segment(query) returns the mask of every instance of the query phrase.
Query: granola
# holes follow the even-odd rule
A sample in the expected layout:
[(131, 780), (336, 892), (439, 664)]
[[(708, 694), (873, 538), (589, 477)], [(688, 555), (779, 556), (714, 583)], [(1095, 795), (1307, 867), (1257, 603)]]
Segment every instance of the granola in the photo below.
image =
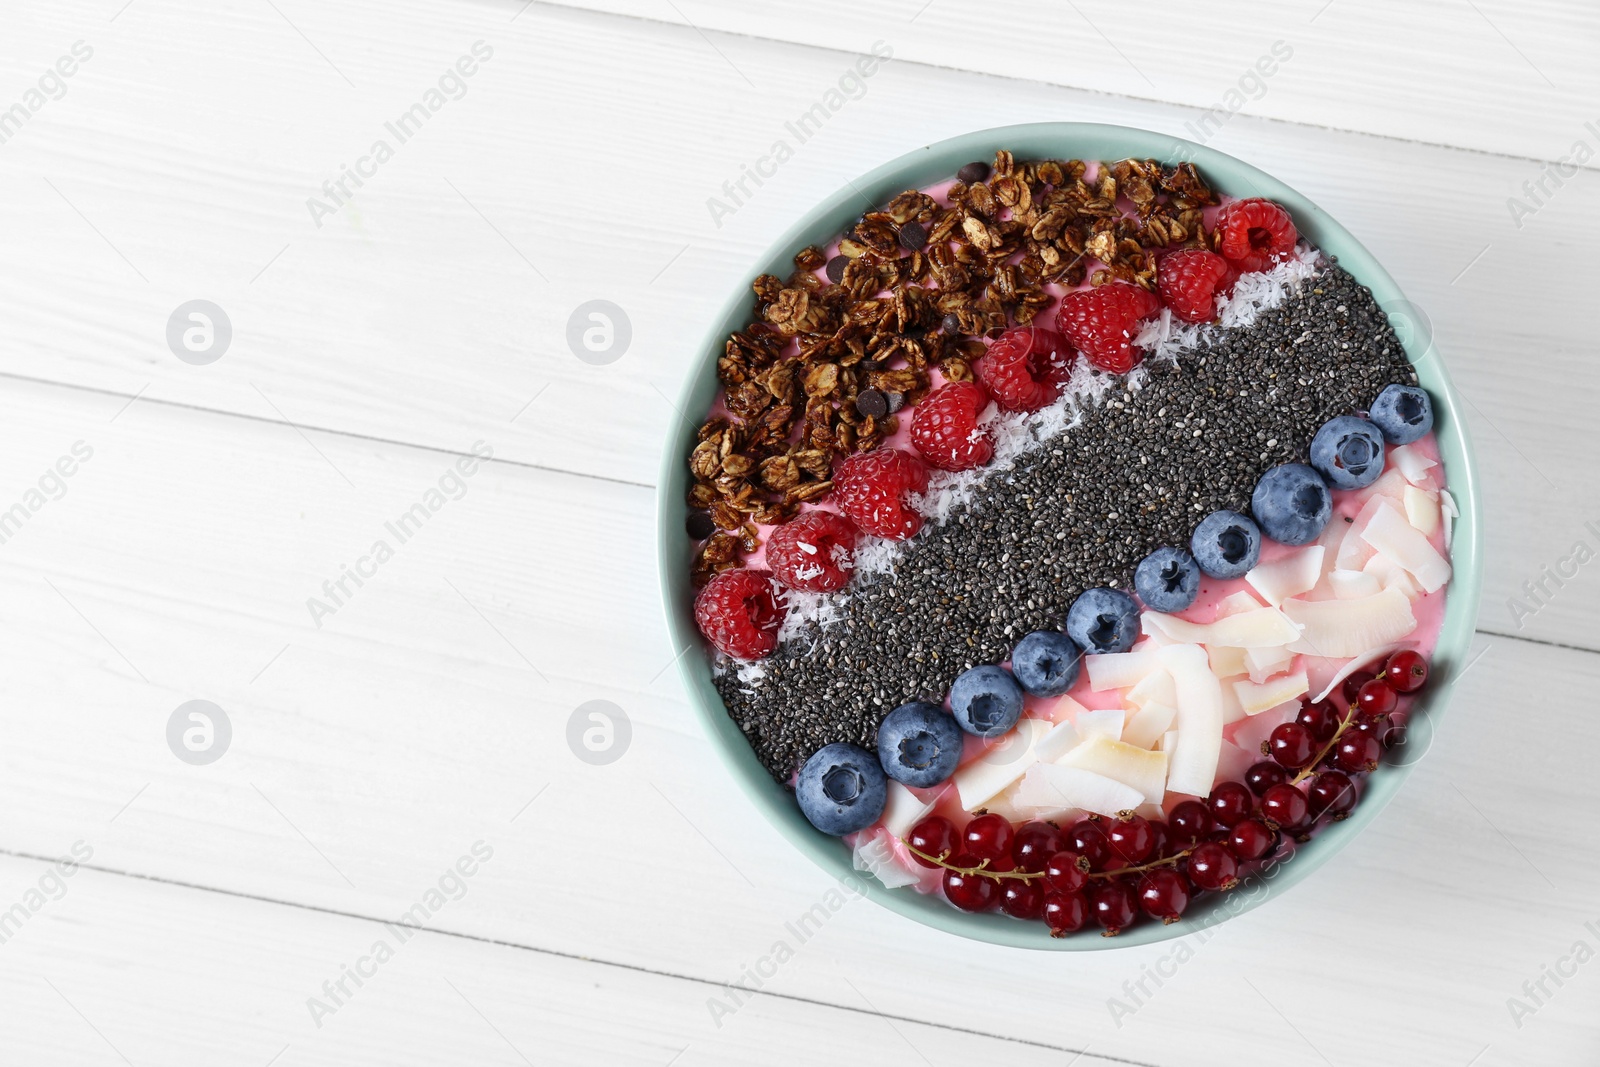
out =
[(967, 381), (988, 340), (1014, 325), (1028, 325), (1056, 301), (1045, 286), (1099, 285), (1116, 278), (1155, 291), (1159, 251), (1213, 245), (1201, 212), (1218, 198), (1191, 164), (1127, 159), (1090, 168), (1081, 160), (1018, 161), (1002, 148), (986, 180), (950, 184), (944, 205), (923, 191), (909, 190), (863, 216), (841, 237), (833, 260), (815, 245), (799, 251), (787, 280), (766, 273), (754, 280), (755, 320), (728, 338), (717, 367), (725, 410), (705, 420), (690, 458), (690, 507), (706, 510), (718, 529), (701, 544), (691, 571), (697, 587), (760, 546), (758, 527), (783, 522), (829, 493), (834, 460), (876, 448), (899, 428), (894, 408), (915, 403), (931, 389), (934, 367), (945, 380)]

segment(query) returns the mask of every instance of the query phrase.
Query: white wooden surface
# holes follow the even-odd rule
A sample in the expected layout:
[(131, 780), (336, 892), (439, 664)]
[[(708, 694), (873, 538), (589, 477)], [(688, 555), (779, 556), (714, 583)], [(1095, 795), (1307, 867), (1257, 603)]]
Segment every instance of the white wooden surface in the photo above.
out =
[[(1200, 1064), (1310, 1063), (1589, 1064), (1600, 1058), (1596, 966), (1586, 964), (1518, 1027), (1506, 1003), (1584, 939), (1600, 948), (1592, 779), (1600, 631), (1591, 563), (1528, 618), (1513, 618), (1506, 600), (1582, 542), (1600, 549), (1600, 484), (1586, 430), (1600, 401), (1591, 334), (1596, 175), (1584, 168), (1517, 227), (1505, 200), (1592, 131), (1600, 21), (1586, 4), (1156, 5), (1130, 20), (1081, 3), (1054, 10), (976, 4), (484, 3), (98, 2), (11, 4), (0, 39), (0, 109), (81, 39), (95, 55), (0, 151), (0, 511), (81, 439), (95, 454), (0, 552), (5, 659), (0, 761), (0, 905), (46, 900), (0, 947), (0, 1062), (110, 1064), (966, 1062)], [(682, 702), (655, 598), (651, 486), (674, 395), (707, 320), (765, 243), (816, 197), (904, 149), (970, 128), (1053, 117), (1122, 122), (1180, 134), (1277, 39), (1296, 53), (1211, 143), (1282, 174), (1355, 230), (1425, 311), (1473, 412), (1487, 504), (1489, 559), (1477, 662), (1441, 737), (1399, 801), (1307, 886), (1217, 933), (1131, 1016), (1115, 1020), (1106, 1001), (1170, 956), (1171, 946), (1082, 956), (1021, 955), (940, 937), (862, 902), (849, 902), (721, 1026), (709, 1008), (830, 885), (743, 806)], [(895, 58), (731, 218), (716, 226), (704, 204), (879, 39)], [(304, 204), (480, 39), (495, 50), (466, 88), (319, 229)], [(496, 457), (320, 629), (305, 604), (480, 440)], [(316, 1026), (307, 1005), (479, 840), (494, 854), (351, 999)], [(163, 340), (171, 309), (197, 296), (222, 304), (236, 329), (231, 351), (210, 367), (179, 363)], [(224, 706), (236, 731), (227, 756), (204, 768), (174, 759), (163, 734), (174, 707), (196, 697)], [(632, 348), (612, 366), (587, 366), (566, 348), (568, 314), (593, 297), (618, 302), (633, 321)], [(567, 750), (567, 716), (591, 698), (624, 707), (635, 731), (621, 761), (592, 768)], [(93, 853), (58, 899), (27, 894), (78, 841)]]

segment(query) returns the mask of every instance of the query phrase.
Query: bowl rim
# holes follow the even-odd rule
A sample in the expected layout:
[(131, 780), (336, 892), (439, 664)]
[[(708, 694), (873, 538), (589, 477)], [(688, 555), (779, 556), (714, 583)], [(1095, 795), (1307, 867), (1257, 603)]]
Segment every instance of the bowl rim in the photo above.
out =
[(692, 549), (686, 530), (687, 459), (699, 422), (686, 413), (707, 411), (716, 390), (715, 365), (727, 336), (751, 320), (754, 297), (748, 286), (732, 293), (710, 325), (678, 393), (675, 421), (662, 456), (656, 495), (657, 560), (663, 609), (685, 694), (728, 772), (771, 824), (829, 876), (889, 910), (935, 930), (986, 943), (1033, 950), (1090, 951), (1148, 945), (1192, 935), (1259, 906), (1322, 868), (1384, 809), (1429, 748), (1473, 640), (1482, 582), (1481, 508), (1476, 463), (1458, 397), (1434, 342), (1426, 313), (1406, 299), (1396, 282), (1350, 232), (1299, 191), (1251, 164), (1196, 142), (1135, 127), (1099, 123), (1043, 122), (976, 130), (929, 144), (884, 163), (812, 206), (757, 257), (748, 276), (789, 273), (793, 255), (810, 244), (827, 242), (861, 214), (863, 203), (880, 204), (899, 192), (947, 179), (965, 162), (991, 159), (998, 148), (1010, 149), (1017, 158), (1155, 159), (1165, 163), (1193, 162), (1216, 189), (1275, 200), (1290, 211), (1301, 234), (1371, 290), (1381, 307), (1412, 326), (1402, 343), (1435, 407), (1435, 432), (1458, 511), (1451, 551), (1453, 574), (1427, 692), (1418, 704), (1405, 754), (1376, 773), (1349, 818), (1322, 828), (1311, 841), (1229, 893), (1198, 900), (1181, 921), (1170, 925), (1143, 922), (1115, 937), (1046, 937), (1038, 925), (994, 913), (968, 914), (912, 889), (891, 890), (853, 868), (849, 848), (809, 826), (788, 791), (767, 774), (711, 683), (711, 663), (693, 620), (688, 570)]

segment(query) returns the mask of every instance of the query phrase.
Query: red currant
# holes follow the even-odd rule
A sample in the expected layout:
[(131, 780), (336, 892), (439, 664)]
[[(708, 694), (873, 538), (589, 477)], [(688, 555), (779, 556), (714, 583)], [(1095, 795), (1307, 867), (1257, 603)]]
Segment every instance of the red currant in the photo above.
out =
[[(940, 816), (930, 816), (915, 825), (906, 839), (908, 845), (922, 853), (935, 858), (943, 856), (952, 851), (955, 843), (956, 831), (950, 820)], [(922, 866), (930, 868), (939, 867), (937, 863), (913, 854), (913, 858)]]
[(1336, 820), (1344, 818), (1356, 803), (1357, 797), (1353, 782), (1345, 773), (1335, 770), (1326, 770), (1320, 772), (1309, 781), (1308, 798), (1313, 817), (1327, 814)]
[(1303, 827), (1308, 814), (1309, 807), (1306, 795), (1293, 785), (1286, 783), (1270, 788), (1262, 799), (1262, 815), (1265, 820), (1291, 832)]
[(1198, 846), (1188, 858), (1188, 876), (1195, 886), (1208, 890), (1228, 890), (1237, 885), (1238, 864), (1235, 858), (1223, 845), (1211, 841)]
[(1241, 783), (1230, 781), (1216, 786), (1207, 800), (1207, 805), (1215, 823), (1225, 828), (1229, 828), (1249, 814), (1253, 806), (1254, 799), (1250, 791)]
[(1317, 744), (1310, 730), (1298, 722), (1283, 723), (1275, 728), (1269, 737), (1268, 748), (1273, 759), (1287, 769), (1298, 770), (1309, 765), (1316, 755)]
[(1016, 918), (1028, 920), (1040, 918), (1043, 911), (1044, 891), (1035, 880), (1008, 879), (1002, 893), (1000, 908), (1003, 912)]
[[(947, 900), (956, 907), (964, 911), (975, 912), (986, 910), (992, 905), (999, 893), (998, 885), (995, 879), (976, 874), (969, 874), (947, 869), (944, 874), (943, 885)], [(978, 867), (982, 859), (970, 854), (959, 854), (950, 858), (948, 862), (954, 866), (973, 868)]]
[(1052, 892), (1044, 898), (1043, 915), (1053, 937), (1059, 937), (1079, 931), (1087, 921), (1089, 909), (1088, 901), (1082, 892)]
[(1393, 711), (1397, 705), (1396, 691), (1383, 681), (1375, 679), (1364, 684), (1358, 692), (1356, 703), (1360, 712), (1369, 715), (1385, 715)]
[(1269, 787), (1287, 781), (1287, 774), (1281, 765), (1271, 761), (1262, 761), (1251, 766), (1246, 772), (1245, 781), (1252, 793), (1259, 798)]
[(1267, 854), (1276, 842), (1276, 833), (1259, 819), (1251, 817), (1236, 824), (1231, 831), (1227, 847), (1239, 860), (1248, 861), (1258, 859)]
[(1151, 858), (1163, 858), (1171, 854), (1171, 837), (1167, 822), (1159, 820), (1151, 820), (1150, 824), (1153, 840)]
[(1341, 738), (1333, 754), (1333, 761), (1340, 770), (1353, 773), (1373, 770), (1377, 766), (1381, 751), (1380, 743), (1372, 734), (1355, 731), (1348, 731)]
[(1106, 936), (1112, 936), (1133, 923), (1137, 915), (1137, 899), (1135, 891), (1119, 879), (1103, 883), (1094, 890), (1091, 901), (1095, 920), (1104, 928)]
[(1370, 671), (1357, 671), (1346, 678), (1342, 684), (1342, 692), (1347, 701), (1351, 703), (1356, 702), (1358, 694), (1362, 686), (1376, 678), (1376, 674)]
[(1090, 865), (1087, 859), (1074, 852), (1062, 851), (1050, 856), (1045, 867), (1046, 876), (1044, 880), (1047, 886), (1053, 893), (1070, 894), (1082, 889), (1087, 884)]
[(1106, 830), (1107, 839), (1113, 854), (1130, 865), (1139, 865), (1150, 857), (1156, 843), (1148, 820), (1138, 815), (1132, 815), (1125, 819), (1111, 821)]
[(1411, 693), (1420, 690), (1427, 682), (1429, 671), (1428, 663), (1421, 654), (1412, 650), (1404, 650), (1393, 654), (1386, 663), (1382, 677), (1389, 686), (1399, 693)]
[(1181, 848), (1189, 846), (1197, 842), (1214, 829), (1215, 823), (1210, 811), (1200, 801), (1188, 800), (1175, 805), (1169, 815), (1168, 824), (1173, 843)]
[(968, 823), (962, 835), (962, 847), (964, 851), (991, 861), (991, 868), (1002, 858), (1009, 859), (1014, 835), (1013, 828), (1007, 819), (997, 814), (990, 813), (978, 816)]
[(1176, 922), (1187, 908), (1190, 895), (1186, 878), (1170, 868), (1159, 868), (1148, 872), (1142, 877), (1137, 888), (1139, 902), (1146, 914), (1167, 924)]
[(1325, 744), (1336, 732), (1342, 717), (1332, 704), (1327, 701), (1322, 701), (1302, 708), (1295, 721), (1306, 728), (1318, 744)]
[(1044, 871), (1048, 859), (1054, 854), (1061, 851), (1063, 838), (1060, 830), (1049, 822), (1033, 821), (1024, 824), (1016, 830), (1012, 845), (1012, 853), (1016, 869), (1029, 872)]
[(1102, 869), (1111, 855), (1109, 843), (1105, 832), (1096, 821), (1085, 819), (1074, 825), (1068, 835), (1067, 846), (1073, 851), (1087, 858), (1094, 870)]

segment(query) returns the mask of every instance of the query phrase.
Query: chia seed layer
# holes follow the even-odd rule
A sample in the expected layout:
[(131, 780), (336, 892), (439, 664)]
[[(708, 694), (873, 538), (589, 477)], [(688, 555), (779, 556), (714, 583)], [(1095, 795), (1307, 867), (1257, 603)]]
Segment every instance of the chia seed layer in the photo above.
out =
[(1262, 473), (1281, 462), (1304, 461), (1315, 429), (1332, 416), (1363, 410), (1390, 382), (1416, 383), (1415, 373), (1371, 292), (1333, 265), (1277, 310), (1264, 313), (1252, 327), (1227, 331), (1214, 346), (1150, 368), (1141, 389), (1113, 391), (1074, 428), (984, 484), (971, 503), (910, 543), (895, 572), (850, 589), (837, 621), (822, 631), (814, 625), (764, 660), (761, 681), (746, 685), (731, 671), (715, 680), (727, 708), (770, 774), (784, 782), (811, 753), (829, 742), (848, 741), (873, 749), (879, 720), (900, 703), (917, 698), (940, 702), (957, 674), (973, 666), (1004, 661), (1015, 641), (1032, 630), (1057, 628), (1080, 591), (1095, 586), (1130, 588), (1133, 570), (1144, 556), (1161, 545), (1186, 546), (1195, 523), (1218, 507), (1248, 513), (1251, 490)]

